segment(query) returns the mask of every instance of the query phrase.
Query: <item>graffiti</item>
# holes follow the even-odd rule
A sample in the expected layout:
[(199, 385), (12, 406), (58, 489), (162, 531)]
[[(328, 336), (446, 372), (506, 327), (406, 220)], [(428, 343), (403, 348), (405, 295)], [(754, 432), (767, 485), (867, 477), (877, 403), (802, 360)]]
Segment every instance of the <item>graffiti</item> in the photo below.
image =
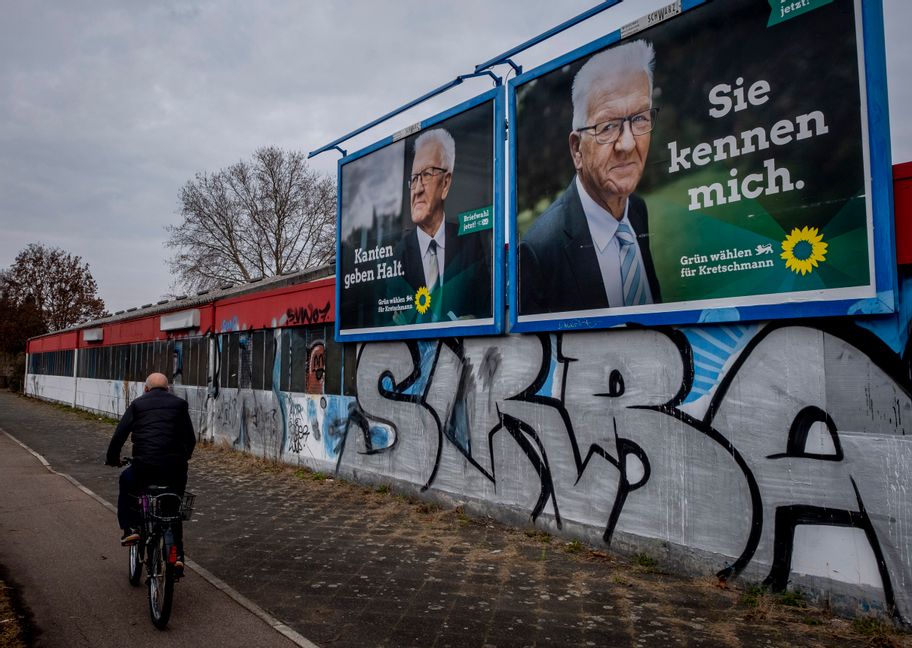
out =
[(288, 415), (284, 400), (280, 391), (281, 379), (281, 353), (280, 355), (282, 332), (281, 328), (273, 330), (272, 351), (273, 362), (272, 373), (272, 393), (275, 400), (278, 404), (281, 423), (280, 448), (285, 448), (287, 444), (288, 434)]
[[(233, 448), (275, 459), (280, 457), (282, 452), (284, 424), (282, 420), (283, 410), (271, 393), (253, 390), (225, 389), (220, 390), (218, 397), (210, 400), (208, 406), (211, 416), (211, 428), (201, 422), (210, 434), (212, 439), (221, 439), (230, 443)], [(191, 403), (207, 398), (204, 391), (191, 388), (184, 388), (174, 391)], [(204, 412), (208, 405), (204, 401), (201, 406)]]
[(901, 356), (866, 329), (851, 323), (824, 322), (694, 330), (654, 329), (499, 338), (496, 348), (486, 339), (372, 344), (360, 348), (357, 378), (358, 400), (347, 415), (337, 467), (364, 470), (461, 496), (527, 510), (532, 521), (561, 528), (570, 522), (600, 529), (604, 543), (648, 539), (700, 554), (721, 580), (745, 575), (779, 591), (805, 576), (825, 578), (866, 598), (877, 598), (905, 622), (912, 619), (912, 403), (907, 350)]
[(322, 394), (324, 390), (324, 383), (326, 368), (326, 362), (325, 343), (321, 340), (316, 340), (309, 346), (308, 353), (306, 383), (306, 393), (311, 394)]
[(236, 428), (239, 424), (238, 420), (237, 397), (232, 397), (225, 393), (216, 401), (214, 409), (215, 413), (214, 416), (216, 424), (221, 428)]
[(317, 307), (310, 303), (305, 307), (289, 307), (286, 311), (287, 324), (291, 326), (313, 324), (326, 322), (331, 308), (330, 302), (328, 302), (322, 307)]
[(235, 316), (228, 320), (222, 320), (221, 325), (219, 331), (223, 333), (238, 331), (240, 330), (240, 325), (238, 317)]
[(304, 406), (299, 403), (293, 403), (289, 408), (290, 419), (289, 426), (289, 451), (296, 454), (300, 454), (304, 449), (308, 436), (310, 436), (309, 426), (304, 421)]
[(183, 342), (176, 342), (172, 356), (171, 381), (174, 384), (181, 384), (183, 377)]
[[(179, 387), (209, 438), (222, 440), (242, 450), (363, 479), (386, 479), (451, 500), (467, 501), (512, 520), (521, 511), (533, 525), (629, 551), (651, 550), (723, 579), (743, 578), (778, 591), (797, 586), (889, 611), (905, 623), (912, 622), (912, 321), (912, 281), (905, 279), (899, 313), (892, 317), (709, 325), (481, 338), (369, 343), (358, 346), (355, 377), (357, 398), (324, 393), (328, 359), (323, 339), (307, 344), (306, 394), (282, 391), (280, 350), (291, 330), (273, 329), (269, 388), (219, 388), (220, 338), (213, 346), (209, 389)], [(49, 398), (73, 399), (89, 409), (122, 408), (132, 394), (76, 384), (59, 377), (30, 375), (30, 392)], [(289, 323), (315, 317), (312, 310), (288, 311)]]

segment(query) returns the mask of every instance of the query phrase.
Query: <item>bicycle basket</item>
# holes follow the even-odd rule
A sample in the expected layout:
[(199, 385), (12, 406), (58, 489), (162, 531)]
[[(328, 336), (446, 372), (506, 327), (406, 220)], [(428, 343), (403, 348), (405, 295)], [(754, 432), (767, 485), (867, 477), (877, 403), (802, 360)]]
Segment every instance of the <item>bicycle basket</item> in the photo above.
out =
[(174, 493), (164, 493), (159, 495), (149, 497), (149, 515), (153, 518), (161, 521), (170, 522), (180, 519), (189, 519), (185, 506), (188, 495), (190, 499), (190, 505), (189, 509), (192, 513), (192, 502), (195, 497), (191, 494), (185, 494), (183, 499), (178, 495)]

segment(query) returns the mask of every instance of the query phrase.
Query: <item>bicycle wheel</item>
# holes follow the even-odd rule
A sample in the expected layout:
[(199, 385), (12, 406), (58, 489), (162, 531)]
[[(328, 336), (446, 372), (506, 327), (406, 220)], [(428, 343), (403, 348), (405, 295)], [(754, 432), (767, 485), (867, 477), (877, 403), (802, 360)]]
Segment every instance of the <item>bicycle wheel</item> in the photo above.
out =
[(165, 629), (170, 616), (173, 598), (174, 574), (172, 565), (168, 564), (163, 536), (159, 536), (153, 545), (148, 568), (148, 595), (150, 616), (154, 626), (161, 630)]
[(142, 571), (143, 553), (142, 549), (143, 545), (142, 540), (129, 546), (129, 583), (134, 586), (139, 585), (141, 579)]

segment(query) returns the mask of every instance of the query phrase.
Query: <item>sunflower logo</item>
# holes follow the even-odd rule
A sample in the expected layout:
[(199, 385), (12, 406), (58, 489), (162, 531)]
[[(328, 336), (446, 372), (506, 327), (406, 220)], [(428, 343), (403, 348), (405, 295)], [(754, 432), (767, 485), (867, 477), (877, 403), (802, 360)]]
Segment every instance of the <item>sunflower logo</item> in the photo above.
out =
[(414, 300), (417, 311), (422, 315), (426, 313), (430, 307), (431, 299), (430, 293), (426, 287), (422, 285), (415, 294)]
[(781, 244), (782, 250), (781, 258), (786, 261), (786, 267), (796, 273), (804, 275), (812, 271), (821, 262), (825, 260), (828, 244), (824, 242), (822, 237), (817, 228), (806, 226), (800, 229), (794, 228)]

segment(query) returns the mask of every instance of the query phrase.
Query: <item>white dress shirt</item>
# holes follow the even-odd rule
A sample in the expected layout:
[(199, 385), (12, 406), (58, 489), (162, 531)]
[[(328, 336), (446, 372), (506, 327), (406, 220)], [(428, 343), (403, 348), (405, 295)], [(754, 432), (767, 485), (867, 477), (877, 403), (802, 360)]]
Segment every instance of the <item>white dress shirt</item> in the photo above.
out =
[(433, 237), (429, 236), (421, 227), (416, 228), (422, 264), (425, 275), (425, 285), (430, 288), (429, 279), (427, 275), (426, 263), (426, 259), (431, 240), (435, 240), (437, 245), (438, 285), (443, 285), (445, 240), (445, 216), (437, 231)]
[[(619, 222), (613, 215), (598, 204), (589, 196), (577, 175), (576, 182), (578, 191), (596, 253), (608, 302), (611, 307), (624, 305), (620, 258), (620, 246), (615, 235)], [(653, 301), (645, 273), (645, 267), (638, 243), (636, 247), (637, 260), (643, 273), (643, 281), (646, 294), (646, 303), (652, 303)], [(625, 203), (622, 221), (626, 223), (636, 236), (636, 232), (627, 217), (629, 198)]]

